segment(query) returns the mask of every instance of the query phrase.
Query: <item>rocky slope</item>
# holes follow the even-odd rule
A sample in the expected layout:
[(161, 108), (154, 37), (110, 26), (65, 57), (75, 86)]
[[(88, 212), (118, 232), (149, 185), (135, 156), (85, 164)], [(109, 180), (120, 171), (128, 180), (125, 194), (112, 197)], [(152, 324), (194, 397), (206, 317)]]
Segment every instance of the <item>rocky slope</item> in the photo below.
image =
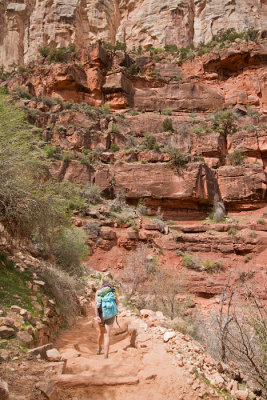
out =
[[(2, 85), (16, 91), (22, 97), (21, 102), (30, 119), (42, 129), (41, 145), (51, 159), (50, 172), (54, 179), (81, 185), (92, 184), (98, 185), (108, 202), (98, 207), (93, 206), (76, 217), (74, 223), (86, 231), (93, 251), (87, 265), (104, 272), (111, 268), (121, 274), (131, 252), (141, 244), (150, 244), (161, 265), (183, 267), (183, 252), (199, 258), (198, 266), (184, 269), (190, 292), (207, 299), (218, 296), (232, 269), (250, 275), (260, 296), (265, 300), (266, 294), (260, 283), (265, 264), (266, 228), (266, 176), (267, 154), (266, 41), (248, 42), (239, 40), (221, 51), (216, 46), (211, 52), (177, 64), (175, 55), (164, 52), (155, 55), (149, 51), (140, 56), (117, 51), (113, 54), (97, 44), (86, 51), (78, 52), (69, 63), (48, 64), (46, 60), (19, 74), (12, 74)], [(206, 219), (216, 199), (222, 199), (230, 216), (220, 224)], [(208, 276), (204, 265), (214, 262), (220, 258), (223, 267), (215, 274)], [(141, 201), (148, 210), (148, 217), (141, 217), (136, 207)], [(139, 68), (139, 73), (132, 74), (129, 69), (132, 64)], [(158, 214), (162, 214), (163, 222), (154, 222)], [(117, 209), (115, 198), (124, 197)]]
[(117, 40), (126, 43), (129, 48), (150, 45), (157, 47), (164, 47), (164, 45), (174, 44), (179, 47), (209, 41), (219, 30), (230, 26), (240, 31), (251, 28), (261, 30), (263, 37), (266, 33), (266, 15), (267, 7), (266, 0), (246, 0), (227, 1), (213, 0), (208, 2), (204, 0), (164, 0), (160, 2), (156, 0), (111, 0), (70, 0), (44, 2), (40, 0), (11, 1), (4, 0), (0, 1), (0, 66), (9, 67), (14, 63), (19, 64), (27, 64), (36, 58), (38, 47), (46, 45), (50, 47), (65, 46), (74, 42), (79, 49), (86, 47), (96, 40), (103, 39), (114, 43)]
[(1, 376), (8, 382), (9, 390), (6, 383), (0, 380), (0, 392), (6, 400), (22, 400), (23, 396), (30, 400), (41, 399), (58, 400), (65, 399), (74, 400), (78, 398), (84, 400), (89, 396), (98, 399), (109, 397), (115, 400), (127, 399), (132, 400), (149, 397), (155, 400), (165, 398), (169, 400), (178, 399), (198, 400), (202, 399), (211, 400), (246, 400), (251, 398), (261, 400), (246, 383), (246, 378), (233, 362), (231, 366), (216, 361), (206, 352), (204, 348), (188, 336), (163, 327), (168, 322), (161, 312), (154, 312), (150, 310), (141, 310), (140, 316), (120, 306), (119, 326), (115, 325), (113, 329), (109, 359), (104, 361), (103, 355), (95, 355), (97, 346), (96, 330), (93, 309), (89, 310), (88, 316), (79, 320), (73, 328), (61, 333), (55, 344), (59, 352), (55, 349), (47, 351), (48, 346), (43, 346), (28, 352), (27, 357), (22, 358), (18, 361), (14, 360), (8, 365), (0, 364)]

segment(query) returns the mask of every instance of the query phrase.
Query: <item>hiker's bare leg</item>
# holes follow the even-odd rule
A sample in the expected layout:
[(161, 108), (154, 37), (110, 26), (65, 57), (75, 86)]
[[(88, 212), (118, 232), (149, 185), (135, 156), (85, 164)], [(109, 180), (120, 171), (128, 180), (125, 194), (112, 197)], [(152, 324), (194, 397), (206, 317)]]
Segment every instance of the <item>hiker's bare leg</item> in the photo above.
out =
[(105, 327), (106, 326), (103, 326), (99, 325), (98, 343), (98, 346), (101, 347), (102, 347), (104, 339)]
[(110, 337), (112, 326), (113, 325), (106, 325), (106, 333), (104, 339), (104, 355), (107, 356), (108, 356), (109, 350), (110, 341)]

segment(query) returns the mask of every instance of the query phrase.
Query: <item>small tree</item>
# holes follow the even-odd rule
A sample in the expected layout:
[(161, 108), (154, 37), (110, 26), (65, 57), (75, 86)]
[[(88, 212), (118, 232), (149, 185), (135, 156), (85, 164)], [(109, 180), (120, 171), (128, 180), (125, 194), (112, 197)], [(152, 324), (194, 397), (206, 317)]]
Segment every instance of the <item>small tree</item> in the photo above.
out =
[(163, 125), (163, 131), (165, 132), (169, 131), (173, 131), (172, 120), (168, 118), (166, 118), (165, 120), (164, 118)]
[(164, 314), (168, 316), (172, 319), (179, 315), (180, 303), (177, 295), (183, 291), (184, 282), (180, 272), (174, 269), (172, 270), (165, 270), (161, 268), (156, 271), (154, 279), (152, 285), (152, 292), (155, 298), (155, 302), (158, 309), (161, 309)]
[(216, 316), (215, 333), (218, 343), (220, 351), (220, 358), (224, 361), (228, 361), (233, 360), (257, 382), (261, 387), (265, 394), (267, 394), (267, 312), (256, 295), (248, 284), (246, 276), (241, 275), (238, 283), (231, 287), (230, 282), (230, 275), (226, 285), (223, 289), (220, 308), (218, 315)]
[(132, 296), (138, 292), (144, 293), (144, 288), (147, 283), (147, 281), (153, 271), (153, 267), (151, 270), (151, 261), (148, 257), (149, 254), (148, 249), (145, 245), (139, 247), (133, 252), (129, 255), (127, 264), (124, 269), (124, 279), (128, 286), (129, 290), (129, 295)]

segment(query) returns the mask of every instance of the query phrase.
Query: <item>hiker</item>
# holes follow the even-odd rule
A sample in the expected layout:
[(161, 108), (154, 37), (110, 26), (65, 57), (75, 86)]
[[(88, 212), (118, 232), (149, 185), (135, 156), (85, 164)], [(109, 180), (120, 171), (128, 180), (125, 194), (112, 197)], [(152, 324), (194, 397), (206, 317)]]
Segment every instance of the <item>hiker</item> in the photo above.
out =
[(104, 342), (104, 359), (108, 358), (111, 331), (116, 315), (118, 312), (117, 304), (117, 300), (115, 294), (115, 288), (110, 284), (105, 284), (97, 290), (95, 298), (95, 311), (98, 324), (99, 328), (98, 341), (98, 345), (97, 354), (99, 355), (101, 354), (103, 342)]

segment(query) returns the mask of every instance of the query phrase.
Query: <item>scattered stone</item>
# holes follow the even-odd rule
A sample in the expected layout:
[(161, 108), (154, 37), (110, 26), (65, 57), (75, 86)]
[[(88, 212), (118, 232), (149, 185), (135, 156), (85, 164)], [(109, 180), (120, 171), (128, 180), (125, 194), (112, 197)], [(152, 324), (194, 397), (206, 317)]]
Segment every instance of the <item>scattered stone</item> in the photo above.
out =
[(54, 383), (50, 381), (40, 381), (40, 382), (36, 384), (36, 388), (40, 390), (49, 400), (57, 400), (58, 398), (58, 396), (56, 388)]
[(0, 349), (0, 361), (7, 361), (9, 358), (9, 353), (8, 351), (4, 349)]
[(13, 328), (6, 326), (1, 326), (0, 329), (0, 337), (3, 339), (11, 338), (11, 337), (15, 336), (15, 330)]
[(165, 331), (165, 335), (164, 333), (163, 339), (165, 343), (168, 342), (168, 341), (176, 336), (176, 332), (172, 331), (167, 331), (166, 333)]
[(13, 305), (10, 307), (11, 311), (12, 311), (18, 314), (20, 313), (21, 309), (22, 308), (16, 305)]
[(235, 397), (239, 400), (247, 400), (248, 398), (248, 391), (242, 390), (239, 390), (235, 391)]
[(50, 349), (46, 351), (46, 356), (49, 361), (59, 361), (63, 358), (62, 357), (58, 350), (54, 348), (52, 349)]
[(43, 286), (41, 287), (45, 286), (45, 282), (43, 281), (35, 280), (33, 281), (36, 285), (41, 286)]
[(8, 400), (9, 398), (9, 394), (8, 385), (5, 381), (0, 378), (0, 399), (3, 400)]
[(5, 317), (0, 317), (0, 326), (4, 326), (3, 325), (10, 327), (14, 327), (14, 323), (15, 324), (13, 319)]
[(33, 343), (33, 338), (30, 334), (25, 331), (21, 331), (17, 333), (17, 338), (22, 345), (27, 346), (27, 347), (32, 345)]

